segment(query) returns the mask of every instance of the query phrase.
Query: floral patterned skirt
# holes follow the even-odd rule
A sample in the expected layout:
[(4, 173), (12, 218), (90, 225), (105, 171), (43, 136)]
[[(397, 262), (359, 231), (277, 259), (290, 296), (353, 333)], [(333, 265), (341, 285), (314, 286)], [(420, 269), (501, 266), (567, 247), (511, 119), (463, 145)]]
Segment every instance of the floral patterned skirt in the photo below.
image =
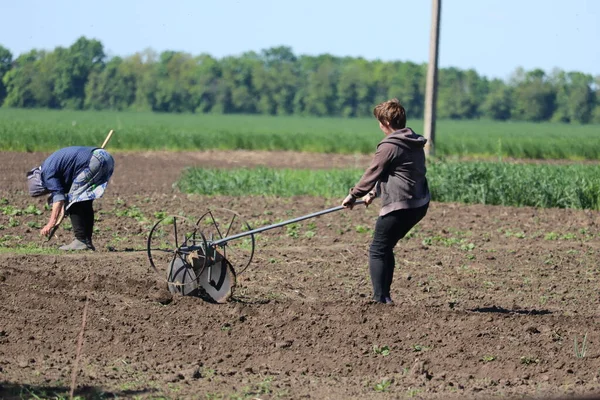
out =
[(77, 175), (67, 195), (67, 210), (72, 204), (83, 201), (93, 200), (102, 197), (108, 183), (114, 171), (114, 159), (105, 149), (97, 149), (93, 151), (89, 166)]

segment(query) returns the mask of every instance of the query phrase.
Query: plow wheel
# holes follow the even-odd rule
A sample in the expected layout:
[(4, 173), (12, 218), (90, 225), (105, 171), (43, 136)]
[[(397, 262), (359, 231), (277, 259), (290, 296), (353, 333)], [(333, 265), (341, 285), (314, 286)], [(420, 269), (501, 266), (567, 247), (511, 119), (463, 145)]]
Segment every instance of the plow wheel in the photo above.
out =
[(227, 301), (232, 294), (236, 279), (236, 275), (231, 263), (226, 259), (222, 253), (210, 245), (196, 221), (189, 218), (175, 215), (169, 215), (156, 223), (152, 228), (149, 235), (147, 245), (148, 258), (153, 269), (165, 280), (168, 290), (172, 293), (187, 296), (196, 296), (212, 302), (222, 303)]
[(236, 212), (228, 209), (220, 208), (210, 210), (200, 217), (197, 222), (197, 227), (209, 243), (216, 243), (215, 249), (222, 258), (226, 259), (239, 275), (245, 271), (252, 261), (255, 249), (255, 240), (254, 233), (240, 238), (225, 242), (219, 243), (223, 238), (231, 237), (251, 230), (249, 224)]
[[(200, 297), (209, 302), (222, 303), (227, 302), (233, 293), (236, 281), (235, 271), (229, 262), (218, 253), (214, 253), (212, 257), (208, 257), (204, 260), (200, 260), (197, 255), (189, 262), (189, 258), (181, 257), (174, 257), (167, 270), (167, 282), (168, 288), (171, 293), (178, 293), (185, 296), (193, 296)], [(196, 268), (201, 264), (203, 268)]]
[[(198, 245), (205, 248), (206, 242), (198, 230), (194, 221), (186, 217), (175, 215), (168, 215), (155, 223), (150, 232), (147, 243), (147, 254), (151, 266), (159, 275), (163, 276), (164, 267), (165, 268), (173, 263), (175, 259), (180, 259), (184, 263), (188, 263), (189, 252), (186, 248), (193, 245)], [(196, 265), (196, 268), (203, 267), (203, 265)]]

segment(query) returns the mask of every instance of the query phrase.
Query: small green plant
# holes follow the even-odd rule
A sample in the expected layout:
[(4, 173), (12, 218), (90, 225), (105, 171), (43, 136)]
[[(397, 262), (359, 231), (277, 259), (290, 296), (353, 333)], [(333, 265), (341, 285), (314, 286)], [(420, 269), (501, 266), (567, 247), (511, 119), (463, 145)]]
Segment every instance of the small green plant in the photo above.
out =
[(386, 379), (382, 379), (382, 381), (375, 384), (374, 386), (374, 390), (377, 392), (387, 392), (389, 389), (391, 385), (392, 381), (390, 379), (384, 378)]
[(430, 349), (430, 347), (418, 344), (412, 346), (413, 351), (416, 352), (426, 351)]
[(587, 332), (586, 332), (580, 345), (578, 342), (577, 336), (574, 337), (574, 351), (576, 358), (583, 358), (586, 356), (587, 350)]
[(163, 211), (158, 211), (153, 214), (156, 219), (161, 219), (165, 218), (168, 214), (167, 212)]
[(268, 394), (272, 392), (271, 383), (273, 381), (273, 377), (267, 377), (261, 382), (260, 382), (256, 385), (257, 387), (258, 394)]
[(169, 390), (176, 393), (180, 391), (181, 391), (181, 386), (177, 384), (173, 383), (168, 383), (167, 386)]
[(234, 242), (230, 245), (230, 249), (232, 249), (247, 250), (247, 251), (251, 250), (253, 242), (251, 237), (245, 237), (240, 239), (242, 240), (238, 240)]
[(165, 219), (161, 220), (160, 225), (172, 225), (174, 221), (175, 218), (172, 216), (164, 217), (164, 218)]
[(22, 237), (17, 235), (2, 235), (4, 236), (0, 237), (0, 243), (4, 244), (12, 241), (18, 241), (22, 240)]
[(372, 229), (368, 227), (363, 225), (357, 225), (355, 228), (356, 232), (359, 233), (363, 234), (364, 233), (369, 233), (371, 230)]
[(33, 229), (37, 229), (41, 228), (41, 224), (39, 222), (35, 221), (29, 221), (28, 223), (27, 221), (27, 226)]
[(462, 244), (464, 241), (464, 239), (457, 238), (453, 237), (448, 237), (450, 238), (440, 238), (438, 239), (441, 244), (447, 247), (450, 247), (456, 244)]
[(558, 234), (554, 232), (548, 232), (550, 233), (546, 233), (544, 237), (545, 240), (557, 240), (558, 238)]
[(471, 243), (467, 243), (469, 244), (463, 244), (460, 246), (462, 251), (471, 251), (475, 248), (475, 244)]
[(209, 379), (213, 378), (216, 374), (216, 370), (212, 368), (203, 368), (201, 373), (202, 377)]
[(515, 237), (521, 239), (522, 239), (526, 237), (525, 233), (522, 231), (512, 231), (509, 229), (508, 228), (505, 232), (505, 237)]
[(373, 347), (373, 352), (378, 355), (387, 356), (390, 354), (390, 349), (388, 345), (379, 346), (376, 344), (374, 344)]
[(409, 239), (416, 236), (419, 232), (419, 226), (415, 226), (410, 230), (409, 231), (405, 236), (406, 239)]
[(22, 215), (22, 210), (13, 206), (9, 205), (2, 207), (0, 209), (4, 215), (11, 216), (18, 216)]
[(124, 216), (132, 218), (139, 222), (145, 222), (146, 220), (142, 212), (138, 207), (134, 205), (123, 210), (119, 210), (114, 214), (118, 217), (120, 217)]
[(300, 225), (296, 223), (293, 223), (286, 226), (286, 232), (287, 236), (294, 238), (298, 238), (299, 234)]
[(38, 209), (35, 205), (29, 205), (28, 207), (23, 210), (23, 213), (27, 215), (38, 215), (42, 214), (42, 211)]
[(487, 363), (496, 360), (496, 357), (492, 355), (484, 355), (481, 360), (482, 361), (485, 363)]
[(227, 331), (231, 330), (231, 324), (227, 323), (226, 323), (221, 326), (221, 331)]
[(304, 232), (304, 236), (307, 238), (311, 238), (315, 236), (317, 234), (313, 231), (311, 230)]
[(9, 227), (16, 227), (20, 225), (19, 221), (15, 218), (14, 217), (10, 217), (9, 220), (9, 224), (8, 222)]
[(123, 382), (119, 387), (121, 391), (125, 391), (132, 390), (136, 388), (137, 382)]
[(520, 359), (521, 364), (528, 365), (535, 364), (539, 363), (539, 359), (534, 357), (526, 356), (522, 356)]
[(265, 377), (261, 382), (243, 387), (240, 392), (230, 394), (226, 397), (222, 395), (217, 394), (213, 394), (207, 397), (207, 399), (220, 399), (237, 400), (258, 399), (257, 395), (265, 395), (272, 394), (275, 396), (272, 398), (278, 398), (284, 393), (282, 392), (273, 393), (272, 385), (273, 377)]

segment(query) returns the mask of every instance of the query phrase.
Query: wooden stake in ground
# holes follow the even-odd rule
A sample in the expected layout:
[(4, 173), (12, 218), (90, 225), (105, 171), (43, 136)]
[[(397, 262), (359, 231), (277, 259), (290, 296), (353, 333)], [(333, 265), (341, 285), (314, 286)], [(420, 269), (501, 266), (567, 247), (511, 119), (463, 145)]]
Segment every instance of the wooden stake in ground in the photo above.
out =
[[(51, 230), (48, 236), (47, 241), (50, 241), (53, 236), (60, 225), (64, 219), (65, 215), (65, 214), (64, 206), (59, 215), (57, 221)], [(101, 147), (103, 150), (110, 140), (114, 132), (114, 130), (110, 130)]]
[(73, 399), (75, 389), (76, 385), (76, 379), (78, 371), (78, 367), (82, 349), (84, 337), (85, 327), (87, 319), (88, 304), (89, 300), (88, 296), (86, 294), (86, 298), (83, 312), (81, 330), (80, 328), (76, 353), (76, 357), (74, 363), (72, 372), (71, 381), (70, 399)]
[(424, 148), (426, 156), (434, 156), (437, 96), (438, 50), (440, 26), (441, 0), (432, 0), (432, 18), (429, 57), (429, 61), (427, 73), (425, 100), (424, 121), (424, 137), (428, 140)]

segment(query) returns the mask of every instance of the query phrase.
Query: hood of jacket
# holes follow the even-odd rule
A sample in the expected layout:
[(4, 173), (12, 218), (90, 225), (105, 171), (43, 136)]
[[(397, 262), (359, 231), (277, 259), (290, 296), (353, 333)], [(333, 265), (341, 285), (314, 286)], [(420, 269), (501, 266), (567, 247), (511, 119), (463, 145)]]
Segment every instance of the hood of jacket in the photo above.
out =
[(416, 134), (412, 129), (407, 127), (396, 131), (390, 134), (383, 139), (380, 143), (392, 143), (403, 147), (416, 148), (423, 148), (428, 141), (421, 135)]

